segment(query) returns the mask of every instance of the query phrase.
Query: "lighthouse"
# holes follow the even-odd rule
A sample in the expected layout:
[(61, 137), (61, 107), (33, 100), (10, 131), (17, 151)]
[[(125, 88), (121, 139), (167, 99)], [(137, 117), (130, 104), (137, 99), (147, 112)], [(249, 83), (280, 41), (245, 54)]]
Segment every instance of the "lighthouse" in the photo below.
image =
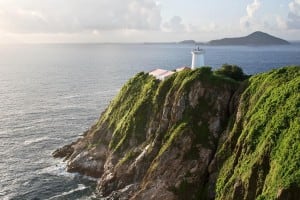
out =
[(192, 62), (191, 69), (193, 70), (197, 68), (195, 67), (200, 67), (205, 65), (204, 62), (204, 55), (205, 51), (204, 50), (199, 48), (198, 46), (197, 48), (193, 49), (191, 53), (192, 53)]

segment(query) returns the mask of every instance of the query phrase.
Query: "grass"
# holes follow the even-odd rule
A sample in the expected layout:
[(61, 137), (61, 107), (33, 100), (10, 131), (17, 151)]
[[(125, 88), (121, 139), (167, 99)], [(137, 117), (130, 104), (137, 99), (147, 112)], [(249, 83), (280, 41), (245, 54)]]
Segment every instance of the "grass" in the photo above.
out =
[(275, 199), (277, 193), (280, 189), (287, 188), (292, 184), (300, 185), (300, 124), (300, 67), (285, 67), (285, 68), (274, 70), (270, 72), (257, 75), (250, 78), (249, 85), (242, 95), (240, 107), (242, 114), (241, 124), (235, 124), (233, 129), (230, 134), (229, 139), (236, 137), (237, 141), (231, 154), (224, 152), (231, 148), (229, 142), (225, 142), (218, 153), (220, 155), (227, 155), (227, 159), (224, 163), (219, 175), (217, 183), (217, 199), (229, 199), (233, 197), (229, 195), (234, 194), (234, 185), (237, 180), (242, 180), (244, 191), (244, 195), (262, 199)]
[[(232, 117), (225, 121), (224, 128), (227, 122), (229, 133), (228, 137), (218, 150), (217, 155), (221, 161), (218, 165), (220, 169), (216, 187), (217, 199), (233, 199), (235, 194), (235, 184), (241, 181), (243, 189), (243, 197), (251, 199), (274, 199), (280, 189), (288, 188), (292, 185), (300, 186), (300, 114), (300, 67), (286, 67), (265, 73), (253, 76), (242, 84), (247, 85), (242, 93), (239, 105), (239, 113), (241, 117), (238, 121)], [(98, 130), (104, 123), (113, 134), (109, 144), (110, 151), (119, 156), (119, 161), (117, 165), (130, 164), (138, 154), (134, 149), (138, 146), (145, 146), (149, 143), (158, 135), (160, 145), (153, 156), (154, 160), (149, 161), (148, 173), (151, 173), (160, 167), (160, 161), (185, 133), (193, 135), (191, 150), (184, 156), (185, 160), (197, 160), (199, 155), (196, 146), (200, 145), (206, 148), (212, 148), (208, 121), (209, 117), (217, 115), (211, 103), (215, 100), (208, 97), (199, 97), (197, 105), (191, 106), (189, 102), (189, 94), (195, 84), (201, 82), (201, 87), (219, 93), (230, 90), (235, 91), (241, 83), (223, 75), (214, 72), (208, 67), (193, 70), (185, 70), (174, 74), (164, 81), (159, 81), (145, 73), (141, 72), (127, 82), (100, 118), (94, 129), (95, 137), (102, 132)], [(172, 120), (170, 113), (163, 123), (162, 116), (167, 109), (174, 109), (178, 106), (184, 112), (177, 118)], [(190, 187), (184, 181), (176, 192), (180, 197), (185, 196)], [(95, 144), (89, 143), (86, 148), (91, 149), (105, 141), (100, 139)], [(199, 196), (205, 196), (207, 192), (205, 188), (199, 188)], [(163, 130), (156, 128), (164, 123), (168, 124)], [(149, 134), (149, 128), (154, 130)], [(150, 134), (150, 139), (146, 137)]]
[(159, 83), (155, 78), (144, 73), (139, 73), (134, 77), (127, 82), (123, 87), (116, 98), (115, 98), (99, 121), (99, 123), (103, 123), (104, 121), (108, 121), (110, 127), (113, 131), (113, 136), (109, 146), (111, 150), (116, 151), (120, 150), (121, 147), (125, 148), (128, 140), (132, 139), (137, 140), (137, 142), (145, 139), (146, 128), (148, 124), (152, 109), (153, 105), (152, 100), (154, 96)]
[[(113, 130), (113, 136), (109, 145), (110, 149), (116, 152), (120, 152), (127, 147), (128, 141), (132, 140), (136, 140), (136, 143), (145, 140), (147, 130), (153, 114), (160, 112), (164, 105), (168, 96), (174, 98), (174, 102), (183, 95), (188, 94), (191, 86), (195, 81), (202, 80), (206, 85), (219, 83), (234, 84), (237, 83), (233, 80), (213, 74), (210, 68), (206, 67), (193, 70), (185, 70), (175, 74), (164, 81), (158, 81), (153, 77), (143, 72), (139, 73), (125, 84), (115, 99), (111, 103), (100, 119), (97, 125), (100, 126), (103, 122), (108, 122), (110, 130)], [(202, 108), (192, 109), (188, 109), (185, 112), (183, 121), (192, 121), (192, 117), (196, 115), (198, 109), (207, 109), (204, 101)], [(190, 116), (190, 119), (186, 119), (186, 116)]]

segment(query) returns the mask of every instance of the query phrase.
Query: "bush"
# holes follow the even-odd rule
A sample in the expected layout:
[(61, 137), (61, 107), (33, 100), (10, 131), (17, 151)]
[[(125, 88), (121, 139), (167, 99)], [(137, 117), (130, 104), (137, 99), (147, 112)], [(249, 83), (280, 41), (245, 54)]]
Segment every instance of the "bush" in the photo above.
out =
[(208, 66), (204, 66), (200, 68), (201, 72), (205, 74), (209, 74), (208, 75), (212, 74), (212, 69), (211, 71), (212, 68)]
[(248, 78), (248, 76), (244, 74), (243, 70), (239, 67), (237, 65), (223, 64), (221, 68), (216, 70), (215, 73), (217, 74), (226, 76), (238, 81), (242, 81)]

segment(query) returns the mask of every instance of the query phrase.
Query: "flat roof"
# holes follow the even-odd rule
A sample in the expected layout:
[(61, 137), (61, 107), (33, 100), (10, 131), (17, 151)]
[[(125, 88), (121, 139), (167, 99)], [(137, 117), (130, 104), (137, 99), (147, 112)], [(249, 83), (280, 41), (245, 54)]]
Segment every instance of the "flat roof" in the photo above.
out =
[(160, 69), (156, 69), (148, 73), (151, 75), (155, 76), (159, 76), (167, 72), (168, 72), (168, 70)]
[(162, 80), (167, 77), (170, 76), (175, 73), (175, 72), (167, 70), (161, 69), (154, 69), (156, 70), (152, 70), (152, 71), (148, 73), (151, 75), (157, 78), (158, 79)]

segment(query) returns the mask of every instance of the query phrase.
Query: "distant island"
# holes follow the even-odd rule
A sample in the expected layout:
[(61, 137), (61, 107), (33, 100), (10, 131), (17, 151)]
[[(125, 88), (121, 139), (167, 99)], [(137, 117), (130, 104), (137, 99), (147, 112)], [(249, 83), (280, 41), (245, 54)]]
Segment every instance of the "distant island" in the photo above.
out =
[(288, 41), (275, 37), (266, 33), (260, 31), (256, 31), (247, 36), (243, 37), (230, 38), (226, 38), (215, 40), (208, 42), (209, 45), (255, 45), (259, 46), (266, 45), (286, 45), (290, 44)]
[(291, 44), (289, 42), (285, 40), (260, 31), (256, 31), (246, 36), (242, 37), (225, 38), (221, 39), (212, 40), (208, 42), (200, 42), (190, 39), (184, 40), (177, 42), (145, 42), (142, 44), (154, 44), (158, 45), (165, 44), (170, 44), (177, 45), (175, 44), (186, 45), (213, 45), (217, 46), (230, 45), (239, 45), (244, 46), (242, 45), (258, 46), (279, 45), (287, 45)]
[(191, 45), (189, 44), (200, 45), (204, 45), (206, 44), (202, 42), (198, 42), (194, 40), (184, 40), (177, 43), (178, 44), (186, 44)]
[(194, 40), (185, 40), (178, 42), (178, 44), (194, 44), (197, 42)]

